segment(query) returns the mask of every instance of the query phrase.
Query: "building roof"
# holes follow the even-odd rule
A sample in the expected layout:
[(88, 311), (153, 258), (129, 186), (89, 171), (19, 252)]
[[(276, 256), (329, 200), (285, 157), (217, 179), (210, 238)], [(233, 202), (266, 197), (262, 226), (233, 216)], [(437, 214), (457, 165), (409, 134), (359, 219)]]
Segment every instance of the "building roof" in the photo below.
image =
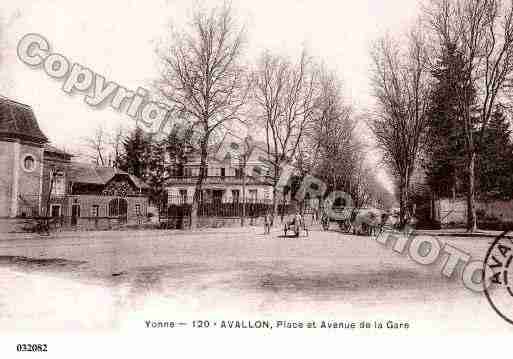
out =
[(70, 157), (74, 157), (75, 156), (71, 154), (59, 149), (56, 147), (48, 143), (46, 143), (44, 147), (44, 151), (49, 153), (56, 154), (62, 156), (72, 158)]
[(6, 136), (12, 138), (28, 140), (40, 143), (44, 143), (48, 142), (48, 138), (43, 133), (39, 127), (35, 116), (31, 107), (27, 105), (19, 103), (10, 99), (0, 96), (0, 135)]
[[(231, 152), (236, 153), (239, 151), (244, 151), (244, 149), (240, 147), (243, 140), (238, 138), (230, 137), (225, 136), (222, 141), (216, 144), (208, 146), (207, 150), (208, 154), (207, 161), (228, 161), (232, 159)], [(262, 141), (252, 140), (251, 144), (252, 148), (251, 155), (247, 162), (261, 162), (267, 164), (269, 163), (267, 157), (267, 143)], [(199, 161), (200, 152), (200, 148), (193, 148), (188, 154), (188, 156), (196, 159), (196, 161), (189, 160), (189, 162), (194, 162)]]
[(96, 170), (95, 166), (91, 164), (72, 162), (69, 166), (66, 174), (69, 181), (79, 183), (92, 184), (103, 185), (106, 183), (99, 175)]
[(133, 175), (121, 170), (117, 168), (109, 167), (96, 167), (96, 171), (105, 183), (109, 182), (114, 176), (119, 175), (127, 175), (131, 180), (138, 188), (146, 189), (150, 187), (143, 181), (137, 177)]
[(146, 189), (150, 188), (146, 183), (137, 177), (119, 169), (110, 167), (100, 167), (90, 164), (85, 163), (71, 162), (67, 174), (69, 180), (73, 182), (78, 183), (101, 185), (105, 185), (117, 175), (128, 176), (137, 188), (142, 189)]

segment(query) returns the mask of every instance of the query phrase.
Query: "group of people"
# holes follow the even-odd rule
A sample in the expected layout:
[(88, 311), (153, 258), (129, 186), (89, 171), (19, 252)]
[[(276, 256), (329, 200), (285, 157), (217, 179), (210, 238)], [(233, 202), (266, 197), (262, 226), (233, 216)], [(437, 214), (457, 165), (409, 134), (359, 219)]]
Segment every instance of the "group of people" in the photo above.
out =
[[(373, 208), (366, 208), (364, 209), (352, 210), (345, 220), (339, 220), (338, 222), (342, 231), (355, 234), (366, 234), (371, 235), (376, 234), (377, 231), (381, 232), (386, 227), (395, 228), (399, 225), (398, 216), (392, 213)], [(294, 230), (296, 233), (302, 229), (308, 231), (304, 217), (298, 209), (295, 214), (285, 222), (285, 233), (289, 230)], [(331, 219), (326, 210), (314, 210), (312, 213), (312, 223), (317, 222), (320, 218), (320, 223), (324, 230), (328, 230)], [(270, 234), (270, 230), (274, 222), (274, 215), (269, 211), (264, 218), (264, 224), (265, 234)], [(406, 223), (412, 225), (415, 223), (415, 217), (411, 215), (407, 215), (407, 219)]]
[[(306, 228), (306, 225), (304, 221), (303, 217), (299, 211), (296, 211), (291, 221), (286, 222), (286, 228), (290, 227), (293, 228), (296, 226), (299, 228)], [(266, 214), (264, 218), (264, 228), (265, 234), (270, 234), (270, 230), (273, 225), (274, 219), (273, 215), (272, 214), (268, 212)]]

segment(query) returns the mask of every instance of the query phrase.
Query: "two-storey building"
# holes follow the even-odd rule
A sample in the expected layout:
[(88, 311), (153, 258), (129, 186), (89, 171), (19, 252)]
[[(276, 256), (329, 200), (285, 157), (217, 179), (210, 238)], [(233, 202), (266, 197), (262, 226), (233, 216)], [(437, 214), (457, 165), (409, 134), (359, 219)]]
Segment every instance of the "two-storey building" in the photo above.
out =
[[(267, 155), (264, 144), (260, 142), (251, 142), (251, 150), (242, 151), (242, 144), (235, 139), (230, 139), (225, 138), (221, 144), (209, 147), (206, 172), (202, 185), (202, 196), (204, 202), (238, 203), (242, 203), (244, 192), (246, 203), (256, 202), (263, 203), (272, 203), (273, 189), (271, 175), (271, 168), (268, 164)], [(199, 177), (201, 168), (200, 153), (196, 150), (191, 150), (186, 156), (186, 160), (168, 181), (166, 186), (169, 204), (192, 203), (196, 184)]]

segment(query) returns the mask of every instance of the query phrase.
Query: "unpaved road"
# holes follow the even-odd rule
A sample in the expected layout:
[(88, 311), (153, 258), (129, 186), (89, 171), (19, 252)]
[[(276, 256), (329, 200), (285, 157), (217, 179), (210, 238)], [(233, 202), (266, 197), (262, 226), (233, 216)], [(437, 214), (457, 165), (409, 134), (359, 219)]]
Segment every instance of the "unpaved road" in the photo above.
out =
[[(368, 238), (314, 230), (308, 238), (282, 238), (279, 230), (265, 237), (258, 228), (197, 232), (97, 232), (59, 235), (59, 237), (3, 240), (0, 244), (0, 331), (37, 330), (112, 330), (142, 326), (145, 319), (175, 320), (216, 319), (262, 319), (391, 320), (410, 323), (412, 331), (493, 333), (513, 331), (491, 310), (483, 296), (466, 290), (457, 276), (448, 280), (440, 275), (441, 263), (425, 267), (415, 264), (407, 255), (400, 255)], [(440, 238), (472, 254), (474, 259), (482, 259), (490, 242), (490, 238)]]

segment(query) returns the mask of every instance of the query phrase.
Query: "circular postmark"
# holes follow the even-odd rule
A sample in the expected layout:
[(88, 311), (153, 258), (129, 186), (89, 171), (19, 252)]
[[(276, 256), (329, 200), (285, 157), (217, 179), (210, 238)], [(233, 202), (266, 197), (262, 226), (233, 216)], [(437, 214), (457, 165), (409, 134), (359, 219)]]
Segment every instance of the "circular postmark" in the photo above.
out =
[(511, 231), (508, 229), (499, 235), (494, 241), (488, 250), (485, 259), (485, 263), (483, 273), (483, 282), (490, 284), (485, 286), (484, 292), (487, 299), (491, 306), (498, 315), (507, 322), (513, 325), (513, 240), (506, 235)]

